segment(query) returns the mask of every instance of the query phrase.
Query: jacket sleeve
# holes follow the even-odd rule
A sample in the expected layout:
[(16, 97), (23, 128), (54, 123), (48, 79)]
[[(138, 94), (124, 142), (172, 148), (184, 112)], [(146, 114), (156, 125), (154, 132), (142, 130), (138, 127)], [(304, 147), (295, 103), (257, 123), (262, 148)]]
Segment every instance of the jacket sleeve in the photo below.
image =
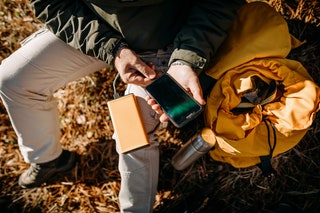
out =
[(122, 39), (122, 36), (114, 30), (107, 24), (99, 19), (97, 15), (91, 11), (83, 1), (71, 0), (31, 0), (30, 2), (36, 16), (40, 21), (44, 23), (46, 27), (58, 36), (62, 40), (68, 44), (84, 53), (98, 58), (110, 64), (113, 59), (113, 51), (114, 49)]
[(209, 65), (217, 50), (226, 37), (236, 15), (238, 9), (247, 2), (244, 0), (195, 0), (186, 23), (177, 35), (174, 41), (174, 46), (175, 50), (172, 54), (169, 65), (176, 60), (182, 60), (187, 62), (196, 68), (200, 69), (200, 70)]

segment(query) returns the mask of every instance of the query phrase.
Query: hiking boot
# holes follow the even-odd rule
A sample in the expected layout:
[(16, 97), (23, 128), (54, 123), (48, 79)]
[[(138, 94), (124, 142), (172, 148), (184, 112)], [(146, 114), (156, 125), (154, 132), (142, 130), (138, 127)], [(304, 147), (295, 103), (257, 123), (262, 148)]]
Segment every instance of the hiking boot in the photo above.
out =
[(35, 163), (31, 163), (29, 169), (24, 172), (20, 175), (18, 183), (23, 188), (30, 188), (40, 186), (44, 183), (51, 177), (56, 174), (62, 172), (69, 170), (74, 166), (75, 162), (75, 153), (70, 152), (66, 150), (63, 150), (62, 154), (57, 158), (56, 159), (46, 163), (41, 163), (39, 164)]

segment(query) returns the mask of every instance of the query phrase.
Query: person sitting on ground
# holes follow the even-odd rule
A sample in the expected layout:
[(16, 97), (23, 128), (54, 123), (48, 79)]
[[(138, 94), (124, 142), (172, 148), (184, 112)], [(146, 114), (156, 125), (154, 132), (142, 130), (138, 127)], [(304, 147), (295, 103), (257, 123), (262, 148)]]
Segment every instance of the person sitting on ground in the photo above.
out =
[(31, 166), (19, 177), (19, 185), (24, 188), (40, 186), (56, 173), (69, 170), (74, 164), (74, 154), (62, 149), (59, 139), (59, 119), (56, 102), (53, 97), (53, 93), (70, 82), (104, 68), (113, 66), (120, 75), (123, 81), (128, 84), (125, 94), (132, 93), (137, 95), (144, 125), (149, 137), (150, 145), (126, 154), (119, 153), (119, 169), (121, 176), (121, 186), (119, 198), (121, 212), (151, 212), (157, 190), (159, 163), (159, 154), (157, 138), (154, 132), (159, 123), (159, 118), (145, 100), (146, 94), (143, 86), (147, 85), (161, 73), (167, 72), (190, 92), (199, 103), (205, 104), (197, 75), (209, 66), (219, 46), (225, 38), (239, 7), (246, 3), (244, 0), (230, 0), (226, 1), (214, 0), (189, 1), (169, 0), (112, 0), (108, 1), (86, 0), (57, 0), (53, 1), (31, 0), (31, 5), (37, 18), (44, 23), (44, 28), (34, 33), (22, 42), (22, 47), (3, 61), (0, 67), (0, 94), (18, 138), (19, 147), (24, 159)]

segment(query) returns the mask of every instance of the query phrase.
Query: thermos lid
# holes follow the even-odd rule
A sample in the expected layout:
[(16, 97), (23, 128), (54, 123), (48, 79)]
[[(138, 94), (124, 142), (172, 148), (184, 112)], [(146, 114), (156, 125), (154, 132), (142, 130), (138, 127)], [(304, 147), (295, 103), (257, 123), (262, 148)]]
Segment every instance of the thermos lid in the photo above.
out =
[(206, 142), (212, 145), (213, 146), (214, 146), (216, 142), (216, 138), (214, 133), (210, 128), (206, 127), (202, 129), (200, 134), (201, 134), (202, 139)]

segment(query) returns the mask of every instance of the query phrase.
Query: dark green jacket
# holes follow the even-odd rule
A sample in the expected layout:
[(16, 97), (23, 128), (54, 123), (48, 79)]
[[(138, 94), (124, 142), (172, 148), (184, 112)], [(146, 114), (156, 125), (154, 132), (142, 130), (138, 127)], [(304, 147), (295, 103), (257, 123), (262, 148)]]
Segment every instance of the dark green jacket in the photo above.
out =
[(227, 32), (235, 16), (236, 10), (246, 1), (242, 0), (139, 0), (31, 0), (31, 4), (38, 19), (42, 21), (45, 25), (61, 39), (68, 44), (84, 53), (98, 58), (110, 64), (114, 58), (113, 51), (119, 41), (125, 41), (133, 51), (140, 51), (153, 50), (164, 48), (170, 44), (173, 44), (175, 49), (171, 57), (170, 63), (178, 59), (188, 62), (199, 68), (209, 64), (219, 46), (227, 35)]

